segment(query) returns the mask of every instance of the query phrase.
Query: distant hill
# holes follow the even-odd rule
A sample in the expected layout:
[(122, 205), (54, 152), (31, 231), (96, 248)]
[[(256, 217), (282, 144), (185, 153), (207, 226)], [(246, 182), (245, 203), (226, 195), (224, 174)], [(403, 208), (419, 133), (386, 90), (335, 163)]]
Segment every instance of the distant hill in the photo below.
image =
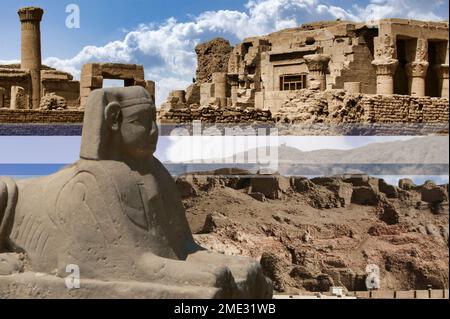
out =
[[(449, 164), (449, 140), (448, 136), (430, 136), (428, 137), (419, 137), (404, 141), (398, 141), (378, 143), (372, 143), (365, 146), (347, 150), (340, 150), (326, 149), (311, 151), (303, 151), (289, 146), (283, 145), (270, 150), (274, 152), (278, 151), (279, 163), (330, 164), (348, 164), (352, 163), (357, 164)], [(255, 149), (245, 152), (236, 154), (236, 158), (247, 158), (248, 154), (255, 153)], [(231, 158), (223, 159), (224, 163)], [(221, 160), (213, 160), (217, 163)]]

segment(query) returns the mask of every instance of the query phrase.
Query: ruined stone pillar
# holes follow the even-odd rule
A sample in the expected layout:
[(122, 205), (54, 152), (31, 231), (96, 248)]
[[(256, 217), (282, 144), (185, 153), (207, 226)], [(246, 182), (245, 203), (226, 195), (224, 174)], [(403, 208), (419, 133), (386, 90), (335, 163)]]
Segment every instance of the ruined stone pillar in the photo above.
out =
[(146, 90), (147, 90), (155, 103), (156, 103), (156, 89), (155, 82), (150, 80), (146, 81), (145, 82), (145, 86)]
[(328, 69), (328, 65), (330, 60), (330, 56), (325, 54), (313, 54), (304, 56), (309, 72), (308, 76), (309, 80), (309, 89), (318, 89), (322, 91), (326, 90), (326, 73)]
[(425, 96), (426, 84), (426, 78), (429, 65), (428, 58), (428, 40), (423, 38), (417, 38), (417, 44), (415, 50), (414, 62), (406, 64), (406, 69), (408, 74), (409, 80), (409, 91), (412, 96)]
[(44, 12), (41, 8), (31, 7), (20, 8), (18, 12), (21, 24), (21, 69), (27, 69), (30, 71), (32, 88), (31, 97), (31, 109), (38, 109), (40, 104), (41, 90), (41, 77), (40, 73), (41, 69), (41, 50), (40, 27), (40, 23)]
[(228, 79), (230, 83), (231, 89), (231, 103), (233, 107), (237, 106), (238, 95), (239, 85), (238, 78), (238, 74), (233, 74), (228, 76)]
[(407, 64), (406, 67), (408, 75), (411, 79), (410, 90), (410, 94), (413, 96), (425, 96), (426, 81), (426, 77), (429, 64), (427, 61), (415, 61), (415, 62)]
[(12, 86), (11, 88), (11, 92), (10, 109), (17, 110), (22, 110), (27, 108), (27, 101), (25, 92), (24, 88), (23, 88), (19, 86)]
[(6, 107), (5, 104), (5, 100), (6, 90), (4, 88), (0, 87), (0, 109)]
[(103, 78), (100, 64), (96, 63), (91, 63), (83, 65), (81, 73), (80, 82), (80, 108), (83, 109), (86, 105), (89, 94), (95, 89), (99, 89), (103, 87)]
[(222, 107), (226, 107), (227, 87), (227, 73), (223, 72), (216, 72), (212, 74), (212, 80), (214, 84), (214, 96), (219, 102), (219, 106)]
[(449, 64), (444, 64), (442, 65), (441, 66), (442, 82), (442, 86), (441, 97), (449, 98)]
[(376, 67), (377, 81), (377, 94), (388, 94), (390, 95), (394, 93), (394, 77), (396, 69), (398, 65), (398, 59), (384, 59), (382, 60), (375, 60), (371, 63)]
[(183, 90), (174, 90), (170, 92), (169, 97), (169, 98), (173, 98), (177, 99), (177, 103), (180, 104), (186, 103), (186, 99), (185, 98), (186, 92)]

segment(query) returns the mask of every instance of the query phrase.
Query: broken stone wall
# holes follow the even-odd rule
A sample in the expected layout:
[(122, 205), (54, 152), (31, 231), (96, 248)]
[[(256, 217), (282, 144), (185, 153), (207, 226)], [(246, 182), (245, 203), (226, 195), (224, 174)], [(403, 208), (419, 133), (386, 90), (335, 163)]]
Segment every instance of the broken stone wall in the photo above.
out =
[(42, 110), (18, 110), (2, 109), (0, 112), (0, 123), (38, 123), (42, 124), (57, 123), (83, 123), (84, 112), (80, 111), (70, 110), (46, 111)]
[(80, 90), (80, 82), (76, 81), (73, 81), (73, 76), (65, 72), (58, 71), (54, 70), (41, 70), (42, 88), (42, 98), (48, 94), (52, 93), (65, 99), (67, 103), (67, 107), (72, 108), (78, 108), (80, 103), (79, 104)]
[(162, 123), (189, 123), (195, 120), (200, 120), (206, 123), (228, 123), (251, 122), (255, 121), (266, 122), (272, 122), (270, 110), (257, 110), (252, 108), (248, 109), (224, 108), (220, 108), (216, 106), (200, 107), (185, 107), (183, 108), (161, 109), (159, 112), (158, 117)]
[[(373, 38), (360, 36), (361, 37), (350, 39), (353, 43), (351, 50), (346, 56), (348, 65), (339, 70), (339, 75), (335, 77), (333, 87), (337, 89), (343, 89), (346, 82), (353, 82), (355, 81), (360, 82), (360, 92), (372, 94), (376, 94), (376, 69), (371, 63), (374, 58), (373, 55)], [(336, 55), (332, 57), (336, 61), (341, 57)]]
[(228, 62), (230, 54), (233, 48), (227, 40), (220, 38), (216, 38), (208, 42), (200, 44), (195, 48), (197, 55), (198, 64), (196, 74), (196, 82), (201, 84), (202, 83), (212, 82), (212, 73), (219, 72), (228, 72)]
[(45, 93), (41, 96), (44, 97), (48, 93), (54, 93), (58, 96), (62, 97), (66, 100), (68, 108), (78, 108), (80, 105), (79, 99), (80, 85), (78, 81), (42, 81), (42, 87)]
[(225, 123), (237, 123), (241, 121), (251, 121), (311, 124), (318, 123), (328, 123), (332, 124), (349, 123), (447, 123), (449, 118), (449, 100), (445, 98), (418, 97), (395, 95), (352, 94), (342, 90), (315, 91), (306, 89), (295, 92), (286, 93), (279, 111), (272, 113), (268, 110), (249, 108), (245, 109), (227, 108), (222, 109), (216, 106), (196, 107), (180, 106), (176, 108), (164, 108), (160, 110), (159, 117), (162, 122), (177, 123), (185, 123), (197, 120), (208, 123), (220, 122)]
[[(11, 100), (11, 87), (15, 86), (19, 86), (24, 88), (26, 95), (30, 98), (31, 86), (31, 81), (29, 73), (21, 70), (12, 69), (0, 68), (0, 87), (4, 88), (5, 90), (3, 105), (4, 108), (10, 108)], [(30, 103), (30, 101), (27, 102)]]
[(303, 90), (299, 92), (291, 94), (288, 100), (285, 101), (278, 112), (274, 113), (273, 117), (278, 121), (293, 123), (444, 123), (448, 122), (449, 116), (449, 100), (445, 98), (415, 97), (402, 95), (386, 95), (352, 94), (348, 93), (343, 90), (331, 90), (323, 92), (316, 92), (309, 90)]

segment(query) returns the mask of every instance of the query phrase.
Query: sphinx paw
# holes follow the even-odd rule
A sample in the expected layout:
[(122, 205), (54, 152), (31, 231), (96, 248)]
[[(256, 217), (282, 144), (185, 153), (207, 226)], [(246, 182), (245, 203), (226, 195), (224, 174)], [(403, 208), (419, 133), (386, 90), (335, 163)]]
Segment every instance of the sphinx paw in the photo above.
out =
[(4, 254), (0, 254), (0, 275), (2, 276), (6, 276), (11, 275), (16, 273), (20, 273), (24, 271), (24, 259), (25, 259), (23, 254), (9, 253), (2, 253)]

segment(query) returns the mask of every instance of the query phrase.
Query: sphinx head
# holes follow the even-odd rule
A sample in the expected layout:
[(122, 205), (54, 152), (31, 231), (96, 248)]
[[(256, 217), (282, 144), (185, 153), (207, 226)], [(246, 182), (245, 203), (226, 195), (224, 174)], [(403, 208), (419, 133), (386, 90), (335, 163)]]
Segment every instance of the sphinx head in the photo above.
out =
[(114, 88), (101, 89), (93, 91), (88, 98), (85, 111), (80, 158), (95, 160), (115, 160), (119, 158), (124, 158), (132, 160), (141, 160), (151, 157), (155, 151), (158, 138), (158, 131), (156, 123), (156, 110), (154, 102), (147, 91), (141, 87), (136, 86), (132, 87)]

